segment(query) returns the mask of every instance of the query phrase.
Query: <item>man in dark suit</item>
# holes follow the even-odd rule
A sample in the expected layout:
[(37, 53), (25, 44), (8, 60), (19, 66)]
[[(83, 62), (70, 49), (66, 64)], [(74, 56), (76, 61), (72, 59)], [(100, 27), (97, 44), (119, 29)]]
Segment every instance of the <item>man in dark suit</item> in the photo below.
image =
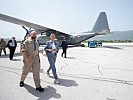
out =
[(68, 58), (66, 57), (67, 51), (67, 46), (68, 48), (67, 43), (67, 42), (64, 36), (63, 39), (61, 43), (61, 48), (62, 46), (63, 51), (61, 55), (63, 58), (63, 54), (64, 54), (64, 58)]
[(10, 60), (12, 60), (14, 55), (15, 49), (16, 51), (17, 43), (15, 39), (15, 37), (12, 37), (12, 39), (8, 41), (7, 47), (8, 47), (10, 52), (9, 57)]

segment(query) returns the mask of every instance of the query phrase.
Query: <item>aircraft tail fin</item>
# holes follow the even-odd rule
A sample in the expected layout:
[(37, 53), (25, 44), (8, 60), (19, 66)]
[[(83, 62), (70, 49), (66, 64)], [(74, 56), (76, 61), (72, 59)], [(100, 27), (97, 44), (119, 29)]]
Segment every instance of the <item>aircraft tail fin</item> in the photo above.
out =
[(98, 17), (93, 27), (91, 32), (97, 33), (99, 35), (110, 33), (110, 31), (108, 23), (107, 17), (105, 12), (101, 12)]

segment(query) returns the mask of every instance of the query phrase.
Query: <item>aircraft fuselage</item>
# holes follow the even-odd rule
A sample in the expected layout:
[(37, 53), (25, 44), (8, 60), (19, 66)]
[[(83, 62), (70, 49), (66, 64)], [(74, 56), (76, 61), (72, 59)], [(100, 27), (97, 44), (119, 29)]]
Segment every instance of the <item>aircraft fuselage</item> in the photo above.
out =
[[(67, 41), (68, 45), (76, 45), (82, 42), (83, 41), (84, 41), (96, 35), (95, 33), (86, 33), (84, 34), (80, 34), (72, 35), (68, 37), (65, 37)], [(37, 41), (38, 40), (40, 45), (45, 45), (48, 40), (49, 40), (51, 39), (47, 36), (42, 36), (38, 37)], [(61, 44), (62, 38), (59, 36), (60, 37), (56, 36), (57, 42), (58, 40), (59, 46)]]

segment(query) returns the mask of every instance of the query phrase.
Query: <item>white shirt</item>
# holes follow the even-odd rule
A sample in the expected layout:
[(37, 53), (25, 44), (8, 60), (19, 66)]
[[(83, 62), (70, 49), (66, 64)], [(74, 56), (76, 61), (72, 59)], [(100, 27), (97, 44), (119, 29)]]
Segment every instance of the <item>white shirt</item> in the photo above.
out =
[(11, 42), (8, 44), (12, 47), (15, 47), (15, 42), (12, 38), (12, 42)]
[(56, 49), (55, 42), (53, 42), (52, 45), (52, 49)]
[[(52, 49), (56, 49), (55, 42), (52, 42)], [(52, 53), (56, 53), (56, 51), (52, 51)]]
[(15, 42), (12, 38), (12, 46), (14, 47), (15, 46)]

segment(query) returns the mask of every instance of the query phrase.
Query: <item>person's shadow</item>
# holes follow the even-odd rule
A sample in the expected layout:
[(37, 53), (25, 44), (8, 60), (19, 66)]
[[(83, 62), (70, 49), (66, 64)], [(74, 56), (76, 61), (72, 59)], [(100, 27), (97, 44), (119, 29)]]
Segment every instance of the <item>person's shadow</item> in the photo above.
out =
[(59, 85), (61, 86), (70, 87), (74, 86), (78, 86), (79, 85), (75, 82), (77, 81), (65, 79), (59, 79), (60, 83)]
[[(17, 52), (19, 53), (14, 53), (14, 57), (22, 56), (21, 52)], [(0, 58), (9, 58), (9, 54), (6, 54), (6, 57), (5, 55), (1, 55)]]
[[(67, 79), (63, 79), (59, 78), (59, 84), (57, 85), (68, 87), (77, 86), (79, 85), (75, 82), (77, 81)], [(49, 77), (54, 79), (54, 77), (52, 76)]]
[(24, 85), (26, 86), (24, 86), (27, 91), (33, 95), (39, 98), (36, 100), (48, 100), (52, 98), (61, 98), (61, 96), (58, 92), (57, 94), (57, 90), (54, 88), (50, 86), (46, 86), (48, 87), (44, 88), (44, 92), (40, 92), (36, 90), (36, 89), (31, 86), (27, 84)]
[(77, 59), (74, 57), (68, 57), (65, 59)]

